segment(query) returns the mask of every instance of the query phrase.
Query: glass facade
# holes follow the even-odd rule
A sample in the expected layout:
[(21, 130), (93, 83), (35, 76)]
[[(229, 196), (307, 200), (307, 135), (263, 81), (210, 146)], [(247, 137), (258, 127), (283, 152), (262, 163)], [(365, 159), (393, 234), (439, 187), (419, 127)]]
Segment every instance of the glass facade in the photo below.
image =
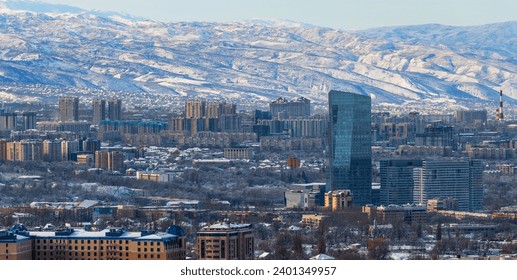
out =
[(335, 91), (333, 90), (329, 92), (329, 115), (330, 119), (329, 124), (329, 166), (327, 184), (327, 188), (331, 190), (348, 189), (352, 191), (353, 203), (361, 205), (371, 203), (371, 185), (372, 181), (371, 148), (371, 97), (348, 92)]

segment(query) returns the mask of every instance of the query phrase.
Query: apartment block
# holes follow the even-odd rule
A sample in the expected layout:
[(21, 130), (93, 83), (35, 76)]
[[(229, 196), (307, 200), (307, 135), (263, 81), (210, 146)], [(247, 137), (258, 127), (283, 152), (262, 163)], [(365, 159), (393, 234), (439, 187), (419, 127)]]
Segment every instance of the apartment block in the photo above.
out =
[(197, 233), (196, 243), (197, 247), (198, 259), (203, 260), (250, 260), (254, 259), (254, 239), (253, 228), (251, 224), (220, 223), (205, 227)]

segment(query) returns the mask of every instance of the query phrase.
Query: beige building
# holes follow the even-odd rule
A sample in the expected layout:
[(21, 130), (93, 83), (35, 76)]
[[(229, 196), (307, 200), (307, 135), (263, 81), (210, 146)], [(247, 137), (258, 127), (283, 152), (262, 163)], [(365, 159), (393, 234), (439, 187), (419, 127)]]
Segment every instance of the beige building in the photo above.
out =
[(144, 231), (140, 232), (129, 232), (119, 228), (112, 228), (97, 232), (87, 231), (81, 229), (67, 228), (54, 231), (25, 231), (21, 232), (7, 231), (0, 231), (0, 256), (0, 260), (10, 259), (41, 260), (176, 260), (185, 259), (186, 255), (185, 246), (185, 238), (183, 230), (176, 226), (168, 227), (167, 232)]
[(227, 159), (251, 159), (253, 155), (253, 149), (249, 148), (224, 148), (224, 157)]
[(32, 259), (32, 241), (29, 237), (16, 234), (12, 231), (2, 230), (0, 233), (0, 260), (28, 260)]
[(95, 168), (100, 168), (106, 170), (112, 171), (124, 172), (124, 156), (123, 152), (114, 151), (110, 152), (100, 151), (96, 151), (95, 154)]
[(423, 223), (427, 222), (427, 208), (423, 205), (411, 205), (400, 205), (378, 206), (362, 206), (362, 213), (367, 213), (370, 220), (372, 221), (374, 220), (385, 223), (391, 222), (402, 221), (409, 223)]
[(197, 234), (196, 242), (197, 246), (198, 259), (203, 260), (250, 260), (254, 259), (254, 238), (253, 229), (251, 224), (246, 224), (220, 223), (205, 227), (200, 231)]
[(311, 214), (304, 214), (303, 216), (302, 214), (302, 218), (301, 222), (304, 227), (317, 228), (318, 228), (320, 224), (324, 223), (324, 222), (330, 217), (325, 215)]
[(352, 207), (352, 194), (350, 190), (335, 190), (337, 191), (332, 191), (325, 193), (325, 208), (329, 209), (333, 211), (336, 211)]

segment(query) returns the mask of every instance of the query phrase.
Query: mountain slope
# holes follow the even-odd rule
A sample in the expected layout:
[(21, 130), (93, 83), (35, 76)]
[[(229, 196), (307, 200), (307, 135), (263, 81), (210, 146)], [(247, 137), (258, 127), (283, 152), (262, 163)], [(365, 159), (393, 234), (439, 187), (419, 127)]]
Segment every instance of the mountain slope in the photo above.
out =
[[(133, 96), (142, 96), (151, 100), (172, 100), (189, 97), (241, 100), (240, 104), (267, 102), (280, 96), (291, 97), (304, 96), (320, 104), (325, 104), (328, 91), (332, 89), (357, 91), (371, 96), (376, 104), (399, 104), (440, 99), (463, 103), (497, 100), (499, 88), (503, 89), (508, 99), (517, 99), (516, 33), (517, 21), (478, 27), (452, 27), (432, 25), (376, 29), (357, 32), (349, 32), (292, 24), (262, 25), (255, 22), (241, 23), (166, 23), (137, 20), (121, 16), (97, 15), (80, 10), (67, 9), (59, 12), (45, 13), (14, 10), (5, 5), (0, 10), (0, 85), (8, 86), (12, 90), (15, 86), (45, 85), (57, 88), (84, 88), (107, 93), (120, 91)], [(35, 96), (44, 99), (50, 95)]]

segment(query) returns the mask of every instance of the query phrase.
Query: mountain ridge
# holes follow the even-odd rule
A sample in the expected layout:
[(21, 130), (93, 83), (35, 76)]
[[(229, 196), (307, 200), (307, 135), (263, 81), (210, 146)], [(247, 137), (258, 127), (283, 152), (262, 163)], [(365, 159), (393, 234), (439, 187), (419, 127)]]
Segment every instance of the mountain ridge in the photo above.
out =
[[(302, 96), (324, 105), (329, 89), (352, 90), (372, 96), (373, 102), (379, 104), (403, 104), (409, 102), (427, 102), (431, 100), (447, 100), (453, 103), (489, 102), (498, 100), (498, 89), (505, 91), (505, 101), (517, 101), (516, 53), (517, 21), (477, 27), (456, 27), (436, 25), (379, 28), (362, 31), (342, 31), (329, 28), (280, 24), (273, 26), (259, 22), (243, 23), (236, 22), (226, 23), (191, 22), (167, 23), (145, 20), (134, 20), (117, 16), (96, 15), (88, 12), (71, 13), (11, 13), (1, 10), (0, 15), (0, 84), (44, 85), (67, 88), (86, 88), (94, 91), (115, 92), (120, 91), (158, 98), (211, 98), (251, 102), (267, 102), (282, 96), (290, 98)], [(495, 38), (492, 42), (485, 38)], [(43, 100), (48, 97), (35, 97)]]

